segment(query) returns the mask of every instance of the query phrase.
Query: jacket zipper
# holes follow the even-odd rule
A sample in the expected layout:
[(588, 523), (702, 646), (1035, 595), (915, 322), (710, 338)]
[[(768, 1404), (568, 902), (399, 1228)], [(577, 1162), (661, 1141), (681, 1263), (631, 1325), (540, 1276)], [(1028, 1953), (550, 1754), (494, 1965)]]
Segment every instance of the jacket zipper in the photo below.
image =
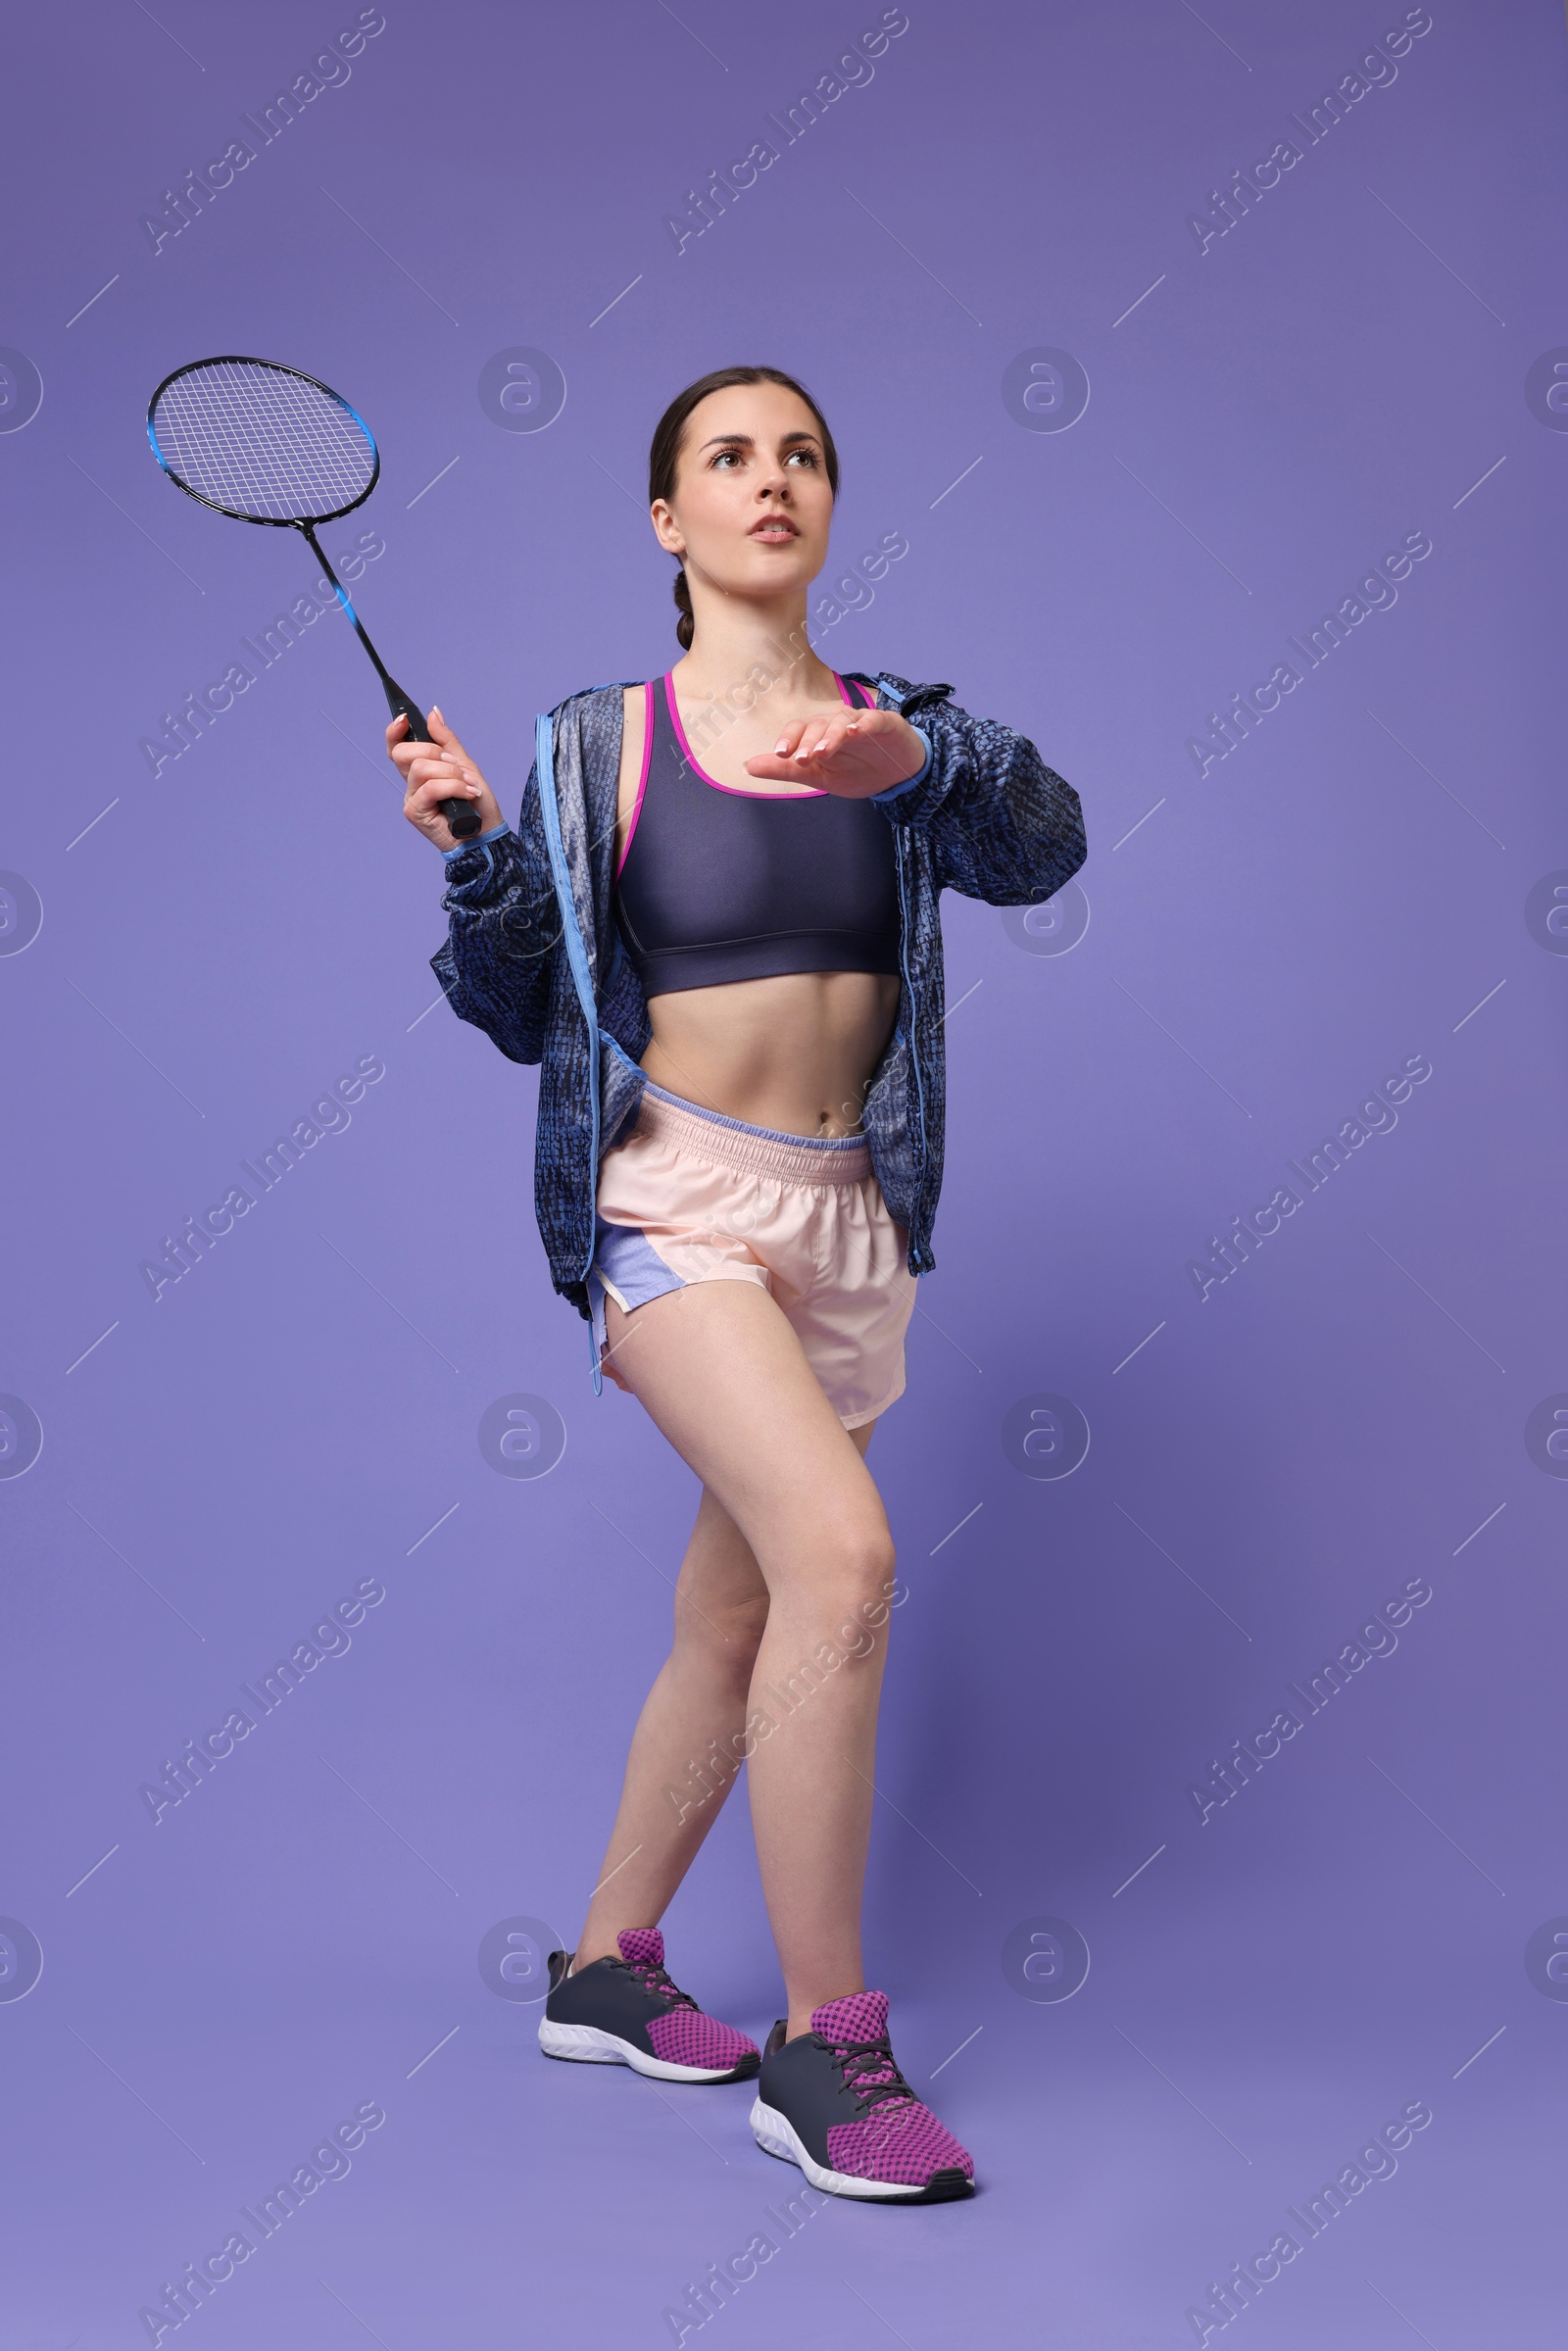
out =
[[(907, 896), (906, 877), (906, 841), (903, 831), (895, 824), (894, 829), (901, 916), (900, 959), (909, 1015), (906, 1037), (915, 1082), (920, 1144), (920, 1164), (915, 1208), (923, 1214), (927, 1151), (923, 1080), (916, 1032), (916, 1004), (907, 961), (908, 924)], [(899, 709), (904, 699), (884, 679), (878, 678), (877, 690)], [(924, 1236), (911, 1231), (911, 1241), (916, 1243), (919, 1253), (924, 1254)]]
[[(598, 1019), (577, 907), (566, 870), (555, 785), (553, 724), (550, 713), (536, 718), (536, 759), (546, 839), (559, 905), (562, 910), (569, 962), (588, 1033), (591, 1132), (591, 1185), (597, 1185), (600, 1109)], [(594, 1391), (597, 1396), (603, 1390), (591, 1317), (588, 1331)], [(588, 1254), (578, 1278), (586, 1283), (592, 1267), (596, 1235), (591, 1219)]]
[[(916, 1005), (907, 963), (907, 897), (906, 885), (906, 842), (896, 828), (896, 843), (901, 917), (901, 965), (910, 1012), (907, 1034), (908, 1049), (915, 1081), (920, 1142), (920, 1163), (916, 1204), (921, 1213), (922, 1225), (927, 1158), (924, 1092), (916, 1031)], [(916, 1237), (920, 1253), (924, 1250), (923, 1232)]]

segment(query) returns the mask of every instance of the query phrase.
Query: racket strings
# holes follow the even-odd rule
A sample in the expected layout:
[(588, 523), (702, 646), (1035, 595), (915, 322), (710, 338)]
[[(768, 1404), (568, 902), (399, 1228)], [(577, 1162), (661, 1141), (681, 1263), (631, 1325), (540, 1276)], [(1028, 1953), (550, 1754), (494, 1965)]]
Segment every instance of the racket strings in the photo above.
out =
[(260, 363), (221, 360), (187, 370), (172, 381), (158, 400), (152, 420), (156, 443), (168, 468), (202, 498), (232, 513), (277, 521), (324, 518), (356, 503), (371, 485), (376, 464), (373, 442), (352, 411), (324, 388), (288, 371)]

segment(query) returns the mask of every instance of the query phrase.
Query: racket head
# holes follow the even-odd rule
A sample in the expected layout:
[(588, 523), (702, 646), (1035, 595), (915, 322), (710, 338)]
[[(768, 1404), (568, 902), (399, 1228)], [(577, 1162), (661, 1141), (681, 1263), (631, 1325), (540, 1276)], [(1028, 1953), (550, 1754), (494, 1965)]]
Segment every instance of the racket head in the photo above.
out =
[(226, 355), (185, 365), (164, 379), (149, 402), (147, 432), (154, 456), (169, 478), (199, 502), (233, 518), (283, 527), (329, 522), (360, 506), (377, 483), (380, 460), (372, 434), (355, 410), (325, 383), (296, 368), (248, 357)]

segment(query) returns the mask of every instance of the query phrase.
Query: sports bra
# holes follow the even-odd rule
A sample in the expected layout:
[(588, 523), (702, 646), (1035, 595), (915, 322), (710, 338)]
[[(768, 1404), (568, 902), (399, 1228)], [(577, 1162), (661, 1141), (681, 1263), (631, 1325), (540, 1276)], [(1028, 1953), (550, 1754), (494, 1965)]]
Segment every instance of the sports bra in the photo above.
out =
[[(700, 767), (688, 744), (670, 677), (648, 682), (643, 765), (625, 850), (615, 875), (614, 907), (625, 948), (647, 997), (758, 977), (808, 971), (853, 970), (897, 974), (900, 968), (900, 909), (893, 830), (867, 799), (847, 799), (816, 788), (801, 794), (719, 785)], [(835, 671), (839, 691), (851, 708), (875, 706), (862, 687), (858, 704)]]

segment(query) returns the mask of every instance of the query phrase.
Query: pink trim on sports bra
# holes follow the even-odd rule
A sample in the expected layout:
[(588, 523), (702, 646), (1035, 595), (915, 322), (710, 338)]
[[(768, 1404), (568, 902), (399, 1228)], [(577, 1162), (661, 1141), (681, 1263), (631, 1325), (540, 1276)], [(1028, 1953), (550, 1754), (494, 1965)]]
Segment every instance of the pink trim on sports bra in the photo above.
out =
[[(742, 797), (785, 800), (826, 796), (821, 788), (809, 787), (798, 792), (750, 791), (744, 788), (725, 786), (708, 774), (695, 759), (684, 729), (669, 673), (663, 680), (667, 707), (684, 757), (695, 775), (713, 789)], [(844, 679), (837, 672), (833, 673), (842, 698), (852, 709), (856, 708)]]
[[(795, 793), (752, 791), (722, 785), (707, 774), (694, 758), (682, 723), (669, 674), (662, 680), (668, 709), (683, 754), (694, 774), (712, 788), (739, 797), (781, 800), (827, 796), (820, 787)], [(656, 681), (648, 681), (646, 688), (644, 741), (640, 778), (624, 845), (613, 875), (617, 881), (631, 850), (642, 808), (651, 765), (654, 738)], [(841, 696), (849, 708), (875, 708), (874, 699), (862, 686), (856, 686), (863, 701), (857, 707), (844, 678), (836, 670), (833, 674)]]
[(625, 843), (615, 869), (616, 880), (628, 857), (642, 808), (651, 765), (654, 737), (655, 686), (651, 680), (646, 686), (645, 734), (640, 776), (636, 798), (627, 830)]

